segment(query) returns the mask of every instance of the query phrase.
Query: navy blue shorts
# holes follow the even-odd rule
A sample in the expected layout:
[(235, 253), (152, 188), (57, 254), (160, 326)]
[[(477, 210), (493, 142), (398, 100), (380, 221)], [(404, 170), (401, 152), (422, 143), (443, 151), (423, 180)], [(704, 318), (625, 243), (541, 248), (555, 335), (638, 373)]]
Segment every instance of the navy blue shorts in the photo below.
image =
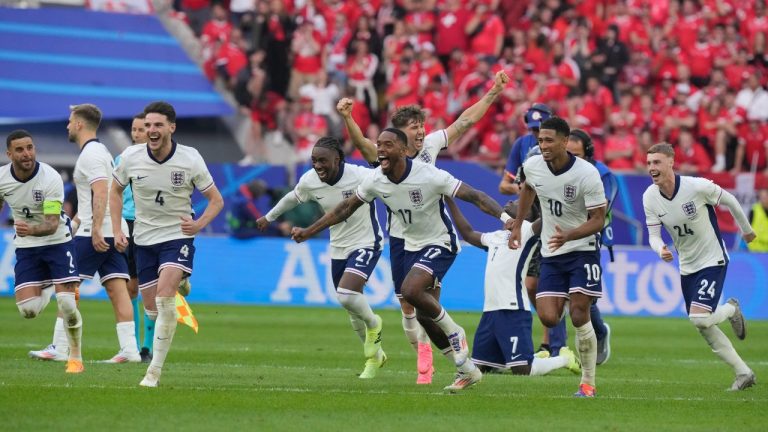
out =
[(173, 267), (181, 269), (188, 275), (192, 274), (195, 249), (193, 244), (194, 240), (192, 237), (187, 239), (181, 239), (171, 240), (153, 245), (146, 246), (136, 245), (136, 256), (138, 275), (139, 289), (144, 289), (156, 285), (159, 278), (160, 271), (164, 268), (169, 267)]
[(681, 286), (687, 312), (690, 313), (690, 308), (693, 305), (706, 309), (711, 312), (715, 311), (721, 297), (724, 282), (727, 270), (727, 265), (708, 267), (688, 275), (681, 276)]
[(534, 359), (533, 344), (531, 333), (532, 319), (530, 311), (520, 310), (497, 310), (483, 313), (474, 338), (473, 346), (472, 359), (475, 364), (501, 368), (530, 365)]
[(591, 252), (578, 251), (556, 256), (541, 258), (539, 280), (536, 297), (558, 297), (569, 298), (570, 294), (576, 292), (598, 298), (602, 296), (602, 288), (601, 279), (602, 273), (599, 253), (597, 251)]
[(88, 280), (93, 278), (94, 274), (98, 271), (101, 285), (108, 280), (116, 278), (122, 278), (127, 280), (129, 277), (127, 260), (125, 254), (115, 250), (113, 238), (105, 238), (105, 241), (110, 245), (110, 249), (106, 252), (99, 252), (94, 249), (92, 242), (92, 237), (79, 236), (74, 238), (79, 275), (82, 280)]
[(381, 254), (381, 250), (377, 250), (370, 248), (362, 248), (354, 251), (345, 259), (332, 259), (332, 277), (335, 288), (339, 288), (339, 284), (344, 272), (349, 272), (360, 276), (367, 281), (374, 270), (377, 264)]
[(438, 284), (442, 280), (456, 258), (456, 254), (446, 248), (438, 246), (428, 246), (416, 252), (405, 251), (406, 275), (413, 268), (417, 268), (426, 271), (432, 275)]
[(393, 284), (396, 297), (402, 298), (401, 290), (401, 286), (406, 274), (405, 247), (404, 238), (389, 237), (390, 255), (390, 262)]
[(16, 248), (15, 281), (15, 291), (32, 286), (44, 286), (52, 283), (59, 284), (74, 282), (80, 282), (74, 242), (70, 240), (60, 244), (23, 248)]

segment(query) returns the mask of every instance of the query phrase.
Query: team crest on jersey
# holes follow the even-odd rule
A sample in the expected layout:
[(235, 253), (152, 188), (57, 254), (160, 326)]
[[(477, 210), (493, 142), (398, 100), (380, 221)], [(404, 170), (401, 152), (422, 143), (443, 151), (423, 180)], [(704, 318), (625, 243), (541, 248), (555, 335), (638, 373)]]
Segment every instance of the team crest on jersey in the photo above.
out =
[(171, 174), (171, 179), (172, 185), (176, 187), (180, 187), (184, 185), (185, 179), (185, 172), (183, 171), (172, 171)]
[(687, 217), (691, 219), (695, 217), (697, 213), (696, 204), (692, 201), (688, 201), (690, 202), (687, 202), (682, 205), (682, 209), (684, 213)]
[(430, 164), (432, 160), (432, 159), (429, 153), (425, 151), (421, 153), (420, 158), (424, 163)]
[(570, 202), (575, 201), (577, 192), (577, 186), (573, 185), (565, 185), (564, 188), (564, 200), (568, 202)]
[(355, 192), (352, 190), (344, 190), (343, 192), (342, 190), (342, 195), (345, 200), (353, 196)]
[(423, 202), (423, 198), (422, 194), (421, 189), (411, 189), (413, 190), (409, 190), (409, 195), (410, 199), (413, 204), (418, 206), (422, 204)]
[(33, 201), (37, 203), (43, 202), (44, 197), (43, 196), (43, 191), (41, 190), (33, 190), (32, 193), (33, 197)]

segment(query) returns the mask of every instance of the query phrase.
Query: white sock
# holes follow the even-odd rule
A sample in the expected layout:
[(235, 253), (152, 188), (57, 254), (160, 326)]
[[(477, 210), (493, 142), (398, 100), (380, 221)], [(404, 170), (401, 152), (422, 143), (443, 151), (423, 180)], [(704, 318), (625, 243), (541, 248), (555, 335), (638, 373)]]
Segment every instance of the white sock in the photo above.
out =
[(750, 373), (750, 369), (734, 349), (732, 344), (725, 334), (716, 326), (712, 326), (707, 328), (698, 328), (701, 334), (708, 343), (715, 354), (726, 363), (731, 366), (737, 375)]
[(403, 312), (402, 315), (402, 323), (403, 329), (408, 340), (412, 347), (417, 351), (419, 342), (420, 331), (423, 332), (423, 330), (418, 322), (415, 312), (409, 315)]
[(456, 366), (455, 358), (455, 354), (452, 348), (449, 345), (449, 347), (442, 349), (441, 352), (450, 362), (452, 366)]
[(418, 343), (421, 344), (431, 344), (431, 341), (425, 329), (419, 323), (418, 332)]
[(62, 317), (57, 317), (54, 329), (53, 338), (53, 344), (58, 352), (68, 354), (69, 348), (69, 344), (67, 332), (64, 325), (64, 321)]
[(361, 342), (365, 342), (366, 336), (366, 326), (364, 322), (358, 317), (351, 314), (349, 314), (351, 325), (353, 330), (357, 335), (360, 338)]
[(446, 335), (450, 335), (462, 329), (454, 322), (445, 309), (441, 308), (441, 311), (437, 318), (434, 318), (433, 321), (443, 330)]
[(563, 356), (554, 356), (556, 357), (542, 358), (534, 357), (531, 365), (530, 376), (536, 376), (545, 375), (554, 370), (567, 367), (568, 363), (568, 359)]
[(373, 312), (365, 296), (361, 293), (343, 288), (337, 288), (337, 298), (345, 309), (352, 315), (358, 316), (365, 324), (367, 328), (375, 328), (380, 324), (379, 320)]
[(692, 314), (689, 317), (696, 326), (709, 327), (719, 324), (733, 316), (736, 309), (733, 305), (726, 303), (717, 307), (714, 313)]
[(138, 353), (137, 344), (135, 334), (135, 325), (134, 321), (127, 321), (125, 322), (120, 322), (116, 324), (116, 329), (121, 352), (126, 353)]
[(595, 387), (595, 377), (597, 350), (597, 341), (592, 324), (589, 320), (586, 324), (580, 327), (575, 327), (576, 333), (576, 345), (579, 352), (582, 365), (582, 377), (581, 382)]
[(81, 348), (82, 336), (82, 318), (76, 304), (75, 293), (67, 292), (59, 292), (57, 296), (58, 307), (63, 316), (63, 320), (66, 330), (69, 346), (69, 359), (82, 360)]
[(153, 357), (150, 366), (159, 370), (162, 369), (173, 339), (177, 325), (175, 302), (175, 297), (156, 297), (157, 311), (158, 314), (155, 326), (155, 334), (153, 342)]

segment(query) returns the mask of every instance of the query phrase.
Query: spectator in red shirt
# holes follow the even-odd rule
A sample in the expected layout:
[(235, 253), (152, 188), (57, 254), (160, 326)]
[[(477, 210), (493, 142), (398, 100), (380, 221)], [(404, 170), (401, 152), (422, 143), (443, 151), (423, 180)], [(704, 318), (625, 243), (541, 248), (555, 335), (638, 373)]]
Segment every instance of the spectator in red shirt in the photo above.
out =
[(205, 23), (202, 29), (200, 40), (205, 47), (213, 44), (217, 41), (221, 41), (228, 42), (233, 27), (229, 21), (227, 15), (227, 11), (221, 4), (217, 3), (213, 5), (211, 12), (211, 19)]
[(742, 88), (745, 79), (750, 75), (751, 67), (748, 63), (749, 53), (746, 48), (741, 48), (728, 64), (724, 67), (724, 72), (728, 81), (729, 86), (731, 89), (738, 90)]
[(711, 74), (714, 62), (713, 50), (708, 41), (708, 31), (706, 27), (701, 27), (697, 29), (697, 39), (690, 49), (686, 51), (686, 62), (690, 69), (691, 77), (691, 82), (697, 87), (704, 87), (709, 81), (709, 75)]
[(701, 27), (706, 28), (706, 24), (696, 4), (693, 0), (684, 0), (682, 3), (682, 10), (677, 16), (670, 33), (668, 36), (676, 39), (681, 49), (685, 52), (691, 51), (696, 41), (697, 29)]
[(295, 148), (296, 155), (299, 161), (308, 161), (311, 155), (313, 145), (319, 138), (328, 134), (328, 126), (324, 117), (313, 112), (313, 100), (309, 97), (301, 97), (299, 101), (299, 111), (293, 119), (292, 124), (293, 127), (288, 130), (292, 137)]
[(298, 98), (298, 89), (302, 86), (316, 81), (317, 75), (324, 67), (324, 42), (320, 33), (315, 30), (311, 20), (304, 20), (293, 36), (291, 44), (291, 50), (294, 56), (290, 79), (288, 89), (288, 96), (294, 100)]
[(482, 0), (476, 3), (474, 13), (465, 26), (465, 32), (470, 39), (470, 51), (476, 55), (485, 56), (492, 56), (498, 58), (501, 53), (503, 43), (504, 29), (502, 21), (490, 8), (485, 0)]
[(604, 161), (609, 168), (613, 171), (630, 171), (634, 169), (634, 159), (637, 146), (637, 141), (636, 137), (628, 132), (628, 126), (622, 121), (618, 121), (615, 127), (610, 128), (611, 132), (607, 137), (605, 142)]
[(661, 136), (663, 140), (673, 142), (677, 141), (681, 128), (692, 129), (696, 124), (696, 117), (686, 104), (687, 99), (691, 92), (690, 86), (686, 84), (677, 84), (675, 88), (676, 92), (673, 105), (666, 111)]
[(419, 87), (418, 83), (419, 75), (419, 70), (415, 67), (413, 58), (403, 56), (400, 60), (397, 70), (397, 75), (393, 77), (386, 93), (390, 111), (393, 111), (402, 106), (418, 104), (419, 100), (418, 93)]
[(697, 175), (708, 172), (711, 165), (711, 160), (703, 146), (695, 141), (692, 133), (687, 128), (680, 130), (678, 142), (675, 154), (675, 167), (677, 172), (684, 175)]
[(366, 105), (370, 112), (375, 114), (378, 110), (378, 99), (376, 90), (374, 86), (373, 80), (379, 64), (377, 57), (368, 51), (368, 45), (366, 41), (358, 40), (353, 43), (353, 50), (354, 54), (348, 59), (348, 63), (346, 69), (349, 85), (356, 90), (356, 99), (367, 101)]
[(452, 52), (457, 49), (462, 51), (466, 51), (468, 47), (468, 37), (464, 30), (469, 19), (469, 12), (463, 5), (461, 0), (447, 0), (439, 9), (436, 25), (435, 43), (436, 47), (436, 54), (446, 68), (448, 67), (448, 63)]
[(186, 14), (189, 25), (195, 35), (199, 37), (201, 33), (203, 25), (209, 20), (211, 13), (211, 0), (181, 0), (181, 9)]
[(635, 171), (642, 173), (647, 173), (647, 152), (655, 143), (651, 131), (648, 129), (644, 129), (638, 134), (637, 146), (636, 146), (633, 159)]
[(768, 125), (760, 121), (752, 120), (741, 128), (738, 140), (738, 145), (735, 158), (733, 173), (741, 172), (743, 169), (750, 170), (763, 171), (767, 169), (768, 146)]
[(426, 42), (432, 42), (432, 35), (435, 24), (435, 15), (433, 11), (429, 10), (426, 0), (412, 0), (411, 4), (413, 8), (406, 13), (405, 20), (406, 25), (410, 26), (417, 34), (419, 44)]
[(248, 59), (245, 53), (246, 43), (243, 39), (241, 30), (238, 28), (234, 28), (228, 42), (222, 43), (215, 57), (215, 62), (217, 74), (224, 82), (227, 87), (230, 91), (234, 89), (237, 82), (237, 78), (240, 72), (248, 66)]

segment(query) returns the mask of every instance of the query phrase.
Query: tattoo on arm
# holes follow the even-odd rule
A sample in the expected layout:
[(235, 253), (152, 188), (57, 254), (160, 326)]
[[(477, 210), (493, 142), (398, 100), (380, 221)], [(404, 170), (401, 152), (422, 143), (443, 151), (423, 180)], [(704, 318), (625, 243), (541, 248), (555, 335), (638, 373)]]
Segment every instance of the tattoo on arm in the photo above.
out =
[(470, 202), (487, 214), (496, 218), (500, 217), (503, 210), (499, 204), (484, 192), (475, 189), (463, 183), (456, 194), (456, 197), (465, 201)]
[(55, 233), (58, 227), (60, 215), (56, 214), (52, 214), (50, 215), (44, 215), (44, 221), (38, 225), (34, 225), (30, 226), (30, 234), (37, 237), (46, 236)]
[(462, 134), (471, 128), (475, 123), (475, 122), (470, 119), (470, 118), (462, 116), (457, 120), (454, 124), (458, 133)]
[(503, 88), (498, 88), (494, 87), (484, 96), (483, 100), (488, 104), (493, 104), (498, 96), (501, 92)]

